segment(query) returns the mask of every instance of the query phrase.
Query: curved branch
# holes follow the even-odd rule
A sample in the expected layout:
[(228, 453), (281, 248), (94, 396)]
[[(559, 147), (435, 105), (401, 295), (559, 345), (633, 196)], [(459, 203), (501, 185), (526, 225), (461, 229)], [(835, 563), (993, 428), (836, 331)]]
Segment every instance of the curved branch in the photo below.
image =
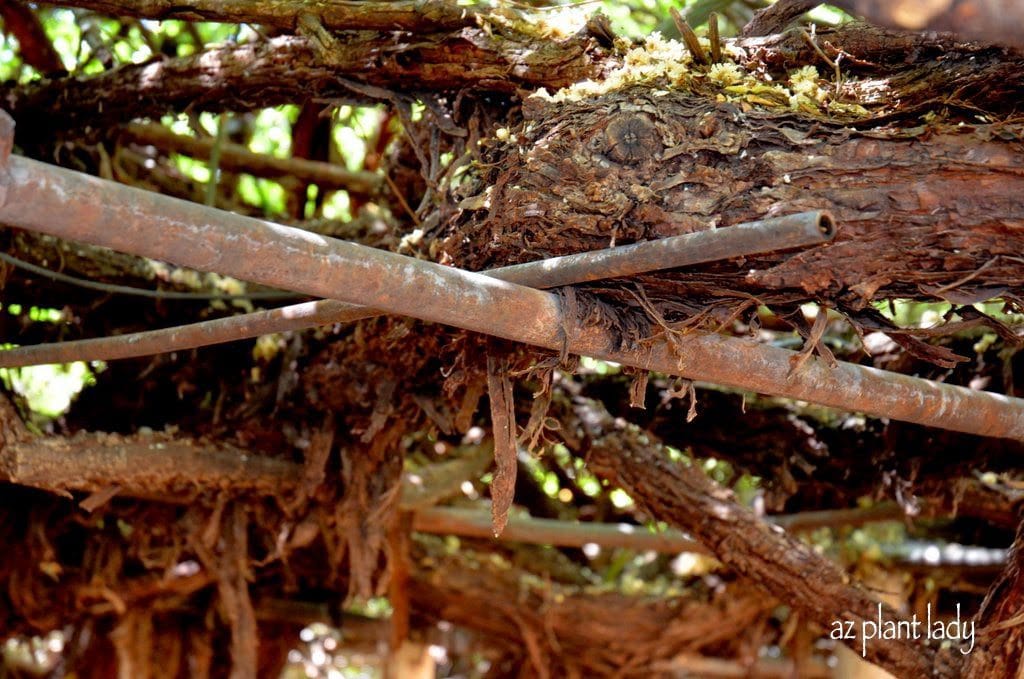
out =
[(349, 35), (325, 64), (315, 46), (305, 37), (285, 36), (261, 42), (216, 46), (195, 55), (128, 65), (89, 77), (70, 77), (18, 86), (0, 87), (0, 101), (18, 121), (18, 140), (49, 138), (57, 128), (76, 134), (139, 117), (157, 117), (169, 112), (186, 110), (245, 111), (309, 99), (370, 99), (360, 84), (406, 92), (455, 91), (467, 88), (512, 93), (521, 88), (560, 87), (598, 74), (592, 40), (579, 34), (561, 41), (503, 38), (479, 29), (468, 29), (411, 43), (397, 43), (392, 37), (375, 34)]
[[(389, 34), (353, 33), (333, 42), (326, 55), (305, 36), (284, 36), (254, 43), (215, 46), (190, 56), (129, 65), (91, 76), (63, 78), (21, 85), (0, 86), (0, 101), (18, 121), (19, 140), (51, 140), (55, 129), (74, 135), (139, 117), (154, 117), (177, 111), (245, 111), (310, 99), (372, 100), (374, 87), (413, 94), (431, 91), (473, 90), (514, 94), (520, 90), (557, 89), (585, 79), (599, 79), (604, 71), (615, 66), (615, 58), (599, 46), (601, 42), (585, 31), (557, 41), (509, 31), (501, 36), (481, 28), (468, 27), (406, 43)], [(879, 76), (903, 73), (912, 80), (888, 94), (910, 106), (918, 104), (919, 81), (927, 75), (934, 91), (955, 92), (962, 103), (1006, 109), (1016, 107), (1016, 99), (1006, 95), (1022, 84), (1021, 56), (1010, 50), (959, 44), (947, 36), (926, 36), (851, 23), (833, 31), (820, 31), (817, 39), (832, 53), (844, 52), (857, 57), (843, 68)], [(738, 40), (733, 44), (749, 55), (742, 60), (751, 68), (789, 69), (815, 60), (813, 49), (801, 37), (788, 34)], [(907, 54), (918, 54), (919, 70), (907, 67)], [(981, 86), (988, 82), (1000, 82), (999, 89)]]
[(790, 24), (802, 15), (821, 3), (816, 0), (781, 0), (756, 12), (753, 17), (743, 28), (741, 34), (746, 37), (764, 36), (776, 33), (780, 33)]
[[(321, 186), (326, 189), (343, 189), (362, 194), (375, 194), (381, 187), (384, 179), (379, 174), (362, 171), (350, 171), (337, 165), (295, 157), (291, 158), (281, 158), (253, 152), (243, 145), (226, 142), (221, 144), (219, 166), (223, 170), (250, 174), (254, 176), (268, 178), (292, 177)], [(128, 124), (120, 131), (124, 138), (136, 143), (153, 146), (164, 151), (184, 154), (203, 160), (209, 160), (216, 142), (211, 138), (199, 138), (176, 134), (162, 125), (150, 124)]]
[[(617, 425), (607, 411), (593, 401), (581, 401), (577, 410), (592, 440), (586, 463), (596, 473), (627, 491), (651, 516), (688, 532), (710, 549), (720, 561), (829, 630), (836, 619), (854, 620), (856, 629), (862, 629), (860, 622), (881, 616), (888, 620), (901, 620), (901, 616), (859, 587), (848, 584), (846, 575), (837, 566), (810, 547), (776, 529), (736, 502), (731, 492), (717, 485), (696, 467), (672, 462), (657, 443), (651, 444), (637, 430)], [(866, 647), (867, 658), (898, 676), (957, 676), (953, 668), (945, 666), (933, 649), (907, 639), (889, 640), (876, 639)]]
[(925, 0), (903, 0), (899, 3), (888, 0), (840, 0), (833, 3), (852, 13), (862, 16), (872, 22), (884, 26), (911, 30), (951, 32), (964, 39), (1016, 46), (1024, 46), (1020, 31), (1021, 26), (1024, 22), (1024, 6), (1016, 0), (949, 0), (937, 3)]
[[(327, 28), (338, 30), (400, 30), (412, 32), (441, 31), (476, 25), (482, 15), (498, 9), (467, 7), (445, 0), (396, 0), (392, 2), (362, 2), (346, 0), (327, 0), (312, 4), (305, 0), (277, 0), (273, 2), (238, 0), (143, 0), (139, 2), (119, 2), (111, 0), (65, 0), (60, 5), (86, 9), (110, 15), (159, 20), (209, 21), (231, 23), (251, 23), (289, 30), (296, 28), (299, 16), (307, 12), (315, 12)], [(501, 13), (509, 14), (506, 7)]]
[(18, 0), (0, 0), (0, 18), (2, 18), (4, 31), (18, 39), (19, 52), (24, 62), (44, 74), (58, 73), (64, 70), (64, 66), (57, 51), (53, 46), (35, 13), (27, 4)]

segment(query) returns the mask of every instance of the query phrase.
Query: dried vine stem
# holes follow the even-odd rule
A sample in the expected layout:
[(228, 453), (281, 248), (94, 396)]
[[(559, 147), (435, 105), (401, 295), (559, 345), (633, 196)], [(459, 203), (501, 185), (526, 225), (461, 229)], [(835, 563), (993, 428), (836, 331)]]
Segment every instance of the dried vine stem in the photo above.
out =
[[(226, 142), (220, 148), (219, 166), (222, 170), (267, 178), (291, 177), (318, 185), (325, 189), (344, 189), (356, 193), (372, 195), (381, 189), (383, 182), (382, 175), (370, 172), (350, 171), (337, 165), (300, 158), (282, 158), (254, 153), (243, 145)], [(211, 138), (198, 138), (174, 133), (162, 125), (134, 123), (124, 126), (121, 130), (122, 138), (135, 143), (153, 146), (165, 152), (181, 153), (203, 160), (210, 160), (217, 142)]]
[[(523, 14), (517, 9), (505, 7), (467, 7), (448, 0), (397, 0), (393, 2), (366, 2), (343, 0), (328, 0), (316, 3), (315, 9), (326, 27), (335, 30), (361, 30), (426, 32), (450, 30), (472, 26), (493, 11), (512, 18)], [(302, 0), (276, 0), (270, 3), (257, 1), (225, 2), (218, 0), (144, 0), (140, 2), (119, 2), (111, 0), (65, 0), (60, 5), (86, 9), (115, 16), (162, 20), (211, 21), (230, 23), (251, 23), (289, 30), (295, 29), (298, 16), (310, 10), (311, 4)]]
[(6, 109), (19, 121), (18, 138), (33, 140), (59, 129), (80, 134), (137, 117), (157, 117), (175, 110), (247, 111), (311, 98), (373, 100), (377, 98), (350, 89), (341, 79), (348, 78), (380, 88), (398, 91), (456, 91), (468, 88), (513, 93), (519, 88), (560, 87), (598, 74), (601, 51), (586, 34), (553, 41), (520, 35), (498, 37), (481, 29), (466, 28), (463, 33), (441, 34), (398, 47), (390, 36), (361, 33), (346, 37), (343, 51), (331, 54), (330, 64), (323, 61), (311, 40), (300, 36), (283, 36), (260, 42), (212, 47), (196, 55), (124, 66), (94, 76), (61, 78), (45, 83), (0, 87), (0, 97)]
[[(581, 400), (576, 409), (590, 436), (587, 465), (609, 481), (625, 489), (650, 516), (684, 530), (709, 547), (718, 559), (768, 592), (789, 602), (794, 608), (827, 629), (839, 610), (850, 620), (871, 620), (878, 616), (878, 601), (858, 587), (849, 585), (845, 572), (807, 545), (772, 527), (736, 502), (730, 491), (715, 484), (700, 469), (671, 461), (658, 443), (645, 443), (639, 431), (627, 425), (619, 425), (597, 402)], [(955, 669), (938, 662), (934, 649), (906, 639), (882, 641), (868, 646), (867, 658), (899, 676), (956, 677)], [(886, 620), (900, 620), (897, 612), (883, 605)]]

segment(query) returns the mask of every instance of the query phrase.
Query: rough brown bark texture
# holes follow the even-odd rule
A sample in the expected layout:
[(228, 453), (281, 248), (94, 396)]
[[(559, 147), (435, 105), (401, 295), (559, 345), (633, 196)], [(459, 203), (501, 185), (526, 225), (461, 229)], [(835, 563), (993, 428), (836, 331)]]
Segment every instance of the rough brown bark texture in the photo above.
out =
[[(449, 621), (472, 628), (518, 656), (525, 656), (524, 672), (537, 677), (606, 676), (626, 670), (650, 676), (660, 663), (684, 652), (713, 654), (728, 649), (743, 648), (764, 622), (772, 600), (746, 588), (742, 583), (728, 583), (719, 595), (697, 587), (687, 596), (665, 598), (637, 599), (619, 594), (587, 594), (560, 587), (550, 589), (523, 584), (506, 559), (477, 560), (472, 554), (467, 558), (434, 556), (437, 564), (429, 570), (420, 571), (410, 584), (413, 602), (422, 615), (430, 619)], [(750, 663), (755, 659), (748, 656), (740, 659)]]
[(34, 12), (22, 0), (0, 0), (0, 18), (2, 18), (5, 32), (16, 37), (18, 41), (20, 54), (26, 63), (45, 75), (56, 73), (64, 70), (63, 64)]
[[(73, 0), (62, 4), (116, 16), (128, 16), (159, 20), (216, 21), (232, 23), (246, 22), (286, 29), (296, 29), (301, 14), (313, 12), (329, 28), (337, 30), (365, 30), (427, 32), (476, 25), (479, 15), (477, 11), (440, 0), (402, 0), (386, 2), (355, 2), (347, 0), (330, 0), (314, 4), (292, 0), (272, 0), (268, 2), (220, 2), (216, 0), (188, 0), (184, 2), (173, 2), (169, 0), (147, 0), (129, 3), (103, 0)], [(508, 12), (512, 17), (519, 13)]]
[[(639, 88), (577, 103), (526, 105), (526, 120), (515, 145), (502, 149), (507, 167), (488, 190), (490, 207), (458, 222), (447, 253), (454, 261), (482, 268), (512, 259), (525, 260), (608, 246), (609, 242), (649, 239), (750, 220), (757, 216), (820, 208), (832, 209), (840, 226), (835, 242), (807, 253), (750, 257), (744, 267), (707, 267), (678, 276), (641, 277), (648, 296), (678, 299), (681, 310), (700, 308), (714, 298), (756, 296), (768, 303), (823, 299), (857, 312), (876, 299), (898, 297), (945, 299), (957, 303), (983, 301), (999, 295), (1012, 300), (1021, 296), (1024, 273), (1019, 253), (1024, 245), (1024, 208), (1018, 198), (1024, 188), (1024, 159), (1017, 142), (1024, 130), (1017, 122), (963, 125), (939, 123), (909, 129), (881, 126), (864, 131), (714, 102), (685, 93), (662, 94)], [(615, 158), (616, 126), (634, 124), (649, 129), (650, 145), (635, 156)], [(492, 236), (462, 240), (460, 233)]]
[[(100, 677), (115, 665), (140, 675), (162, 657), (169, 677), (188, 659), (197, 676), (242, 675), (281, 665), (281, 641), (267, 638), (297, 625), (262, 614), (276, 597), (344, 599), (384, 593), (397, 566), (398, 631), (442, 618), (474, 632), (509, 672), (574, 676), (657, 671), (679, 652), (738, 659), (749, 668), (761, 645), (780, 643), (795, 660), (807, 656), (811, 626), (874, 617), (876, 601), (838, 566), (759, 519), (698, 469), (670, 463), (654, 438), (762, 477), (769, 510), (849, 507), (866, 493), (913, 507), (915, 497), (980, 520), (995, 545), (1019, 519), (1019, 444), (948, 435), (873, 420), (850, 428), (839, 417), (820, 423), (792, 404), (742, 413), (742, 398), (712, 393), (697, 400), (697, 420), (688, 421), (678, 400), (686, 386), (608, 377), (580, 386), (543, 356), (436, 327), (387, 318), (282, 340), (272, 359), (259, 361), (238, 347), (109, 367), (66, 419), (68, 430), (176, 426), (185, 433), (29, 439), (10, 409), (0, 412), (5, 477), (21, 484), (94, 493), (82, 506), (10, 485), (0, 495), (0, 536), (20, 557), (0, 561), (0, 633), (35, 632), (67, 623), (107, 645), (95, 654), (69, 644)], [(650, 65), (594, 22), (573, 36), (556, 37), (444, 3), (322, 3), (311, 23), (296, 3), (79, 2), (73, 6), (141, 16), (257, 22), (313, 37), (286, 35), (98, 73), (0, 87), (0, 102), (18, 118), (19, 141), (28, 152), (51, 152), (55, 129), (63, 142), (53, 158), (102, 169), (107, 125), (171, 112), (244, 111), (313, 99), (387, 102), (407, 127), (385, 170), (408, 205), (388, 206), (409, 223), (346, 231), (347, 237), (463, 267), (482, 268), (820, 207), (834, 211), (841, 227), (836, 243), (803, 254), (781, 253), (603, 284), (563, 297), (622, 332), (623, 345), (643, 346), (640, 329), (705, 327), (743, 334), (790, 322), (821, 353), (957, 383), (1018, 392), (1017, 335), (966, 305), (999, 296), (1018, 311), (1024, 303), (1024, 127), (1017, 117), (1024, 59), (1011, 50), (854, 24), (812, 35), (796, 31), (730, 42), (725, 53), (757, 83), (702, 65), (576, 98), (529, 97), (626, 69), (626, 80)], [(485, 428), (486, 354), (501, 360), (491, 379), (505, 400), (491, 403), (505, 425), (503, 469), (519, 469), (514, 498), (537, 514), (570, 519), (643, 518), (583, 492), (572, 461), (528, 460), (572, 492), (572, 502), (548, 498), (515, 448), (559, 442), (627, 490), (650, 516), (687, 530), (764, 594), (721, 575), (688, 581), (686, 595), (645, 599), (585, 591), (580, 555), (472, 542), (486, 557), (420, 540), (408, 555), (399, 489), (406, 457), (433, 465), (473, 426)], [(1015, 614), (1021, 596), (1017, 555), (980, 615), (995, 634), (965, 669), (990, 677), (1014, 668)], [(209, 313), (124, 305), (115, 319), (88, 294), (60, 296), (95, 335)], [(869, 644), (871, 658), (901, 676), (955, 676), (959, 659), (904, 640)], [(962, 320), (937, 329), (894, 328), (871, 305), (899, 297), (953, 302)], [(888, 331), (912, 356), (891, 347), (872, 359), (859, 347), (834, 347), (821, 338), (853, 336), (824, 317), (811, 329), (797, 309), (808, 300), (837, 308), (861, 332)], [(130, 178), (188, 197), (203, 192), (136, 147), (114, 164)], [(13, 275), (4, 296), (43, 305), (55, 296)], [(61, 460), (84, 460), (149, 459), (141, 469), (111, 463), (94, 477)], [(436, 502), (479, 477), (479, 466), (466, 466), (423, 503)], [(815, 90), (816, 104), (773, 88), (807, 65), (802, 85)], [(179, 500), (175, 506), (118, 496), (118, 480), (131, 489)], [(783, 631), (771, 611), (778, 600), (792, 607), (797, 623)], [(989, 331), (997, 340), (975, 350), (976, 337), (943, 337), (962, 331)], [(416, 98), (426, 104), (423, 123), (407, 115)], [(166, 173), (161, 180), (145, 169), (150, 160)], [(33, 332), (59, 338), (65, 326)], [(193, 494), (196, 481), (219, 492)], [(266, 482), (285, 469), (290, 483)], [(97, 277), (127, 275), (102, 266)], [(101, 144), (90, 156), (80, 140)], [(629, 409), (647, 400), (650, 413)]]
[(393, 39), (374, 33), (355, 33), (335, 45), (327, 62), (309, 39), (298, 36), (284, 36), (255, 43), (211, 48), (198, 55), (124, 66), (95, 76), (73, 77), (16, 88), (0, 88), (0, 102), (18, 121), (18, 138), (28, 141), (58, 129), (81, 134), (136, 117), (157, 116), (176, 110), (244, 111), (308, 99), (366, 100), (390, 96), (384, 88), (396, 91), (457, 91), (464, 88), (511, 93), (521, 87), (560, 86), (597, 75), (595, 41), (585, 33), (557, 41), (514, 35), (508, 37), (469, 27), (458, 33), (437, 35), (411, 44), (395, 45)]
[(1022, 567), (1024, 544), (1024, 523), (1022, 523), (1012, 549), (1008, 565), (989, 590), (984, 602), (974, 621), (981, 633), (978, 645), (965, 660), (963, 672), (965, 677), (1020, 677), (1024, 664), (1024, 630), (1021, 625), (1021, 612), (1024, 605), (1024, 571)]
[[(593, 402), (579, 404), (580, 419), (587, 424), (590, 441), (587, 458), (588, 466), (612, 482), (624, 488), (651, 516), (688, 532), (708, 547), (725, 564), (827, 629), (838, 615), (842, 620), (854, 620), (857, 630), (863, 621), (877, 619), (880, 610), (885, 619), (900, 620), (899, 614), (858, 587), (850, 585), (845, 574), (835, 564), (806, 545), (756, 517), (752, 511), (737, 504), (731, 492), (711, 482), (704, 473), (688, 464), (673, 463), (655, 441), (646, 442), (639, 431), (615, 426), (614, 419)], [(867, 658), (898, 676), (956, 676), (956, 666), (938, 658), (934, 649), (909, 639), (885, 640), (867, 647)]]
[[(686, 87), (666, 88), (662, 79), (584, 97), (525, 99), (523, 124), (511, 128), (511, 141), (486, 146), (480, 182), (464, 182), (429, 254), (471, 269), (574, 252), (741, 222), (757, 216), (826, 207), (834, 211), (841, 228), (835, 242), (802, 254), (782, 253), (629, 280), (589, 285), (590, 290), (611, 296), (619, 307), (654, 308), (662, 319), (697, 324), (711, 315), (713, 328), (762, 304), (787, 306), (815, 300), (839, 308), (862, 331), (894, 329), (869, 305), (876, 300), (904, 297), (963, 305), (998, 297), (1019, 309), (1024, 276), (1018, 252), (1024, 244), (1024, 213), (1020, 201), (1024, 155), (1020, 153), (1021, 127), (1011, 114), (1020, 77), (1005, 70), (1020, 59), (1001, 49), (945, 44), (949, 49), (938, 62), (927, 58), (908, 67), (899, 48), (929, 50), (921, 40), (857, 24), (817, 36), (828, 53), (857, 55), (848, 75), (825, 86), (835, 91), (836, 114), (794, 112), (783, 102), (771, 103), (771, 92), (723, 99), (721, 88), (699, 70), (684, 76)], [(805, 40), (776, 36), (739, 42), (750, 69), (796, 66), (798, 54), (809, 49)], [(947, 348), (924, 345), (912, 330), (895, 332), (894, 339), (913, 353), (948, 367), (963, 359)], [(853, 115), (841, 102), (857, 101), (866, 108)], [(984, 121), (967, 111), (989, 111)], [(969, 308), (965, 314), (988, 323)]]

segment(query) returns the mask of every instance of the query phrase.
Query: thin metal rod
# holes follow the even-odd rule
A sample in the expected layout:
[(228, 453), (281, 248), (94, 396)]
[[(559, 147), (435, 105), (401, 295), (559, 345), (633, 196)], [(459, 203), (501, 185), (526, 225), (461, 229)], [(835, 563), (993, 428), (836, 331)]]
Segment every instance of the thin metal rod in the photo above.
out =
[[(832, 239), (835, 231), (834, 221), (828, 212), (819, 210), (629, 245), (509, 266), (485, 272), (488, 276), (537, 288), (547, 288), (757, 254), (771, 251), (798, 248), (824, 243)], [(163, 329), (109, 337), (27, 346), (0, 352), (0, 367), (6, 368), (53, 363), (121, 359), (189, 349), (264, 335), (357, 320), (375, 316), (377, 312), (337, 301), (322, 300)]]
[(23, 269), (33, 274), (66, 284), (107, 293), (167, 300), (211, 301), (220, 300), (271, 300), (294, 299), (297, 295), (291, 292), (281, 291), (256, 291), (249, 293), (237, 294), (151, 289), (104, 283), (76, 277), (30, 263), (0, 251), (0, 261), (14, 267)]
[(790, 376), (790, 361), (797, 353), (743, 339), (695, 331), (676, 338), (654, 337), (639, 348), (624, 348), (611, 330), (564, 316), (557, 295), (487, 277), (183, 201), (14, 156), (10, 159), (8, 197), (0, 212), (0, 221), (54, 235), (321, 297), (363, 304), (371, 308), (449, 325), (553, 350), (563, 350), (636, 367), (858, 412), (979, 435), (1024, 440), (1024, 400), (845, 363), (833, 368), (813, 357)]
[(835, 230), (834, 220), (828, 212), (818, 210), (666, 238), (504, 267), (488, 273), (492, 277), (530, 287), (548, 288), (639, 274), (652, 271), (710, 262), (767, 252), (808, 246), (827, 242), (833, 238)]
[(302, 330), (307, 328), (353, 321), (377, 315), (374, 311), (363, 307), (331, 300), (319, 300), (162, 329), (105, 337), (31, 345), (0, 351), (0, 368), (9, 368), (80, 361), (117, 360), (185, 350), (277, 333)]

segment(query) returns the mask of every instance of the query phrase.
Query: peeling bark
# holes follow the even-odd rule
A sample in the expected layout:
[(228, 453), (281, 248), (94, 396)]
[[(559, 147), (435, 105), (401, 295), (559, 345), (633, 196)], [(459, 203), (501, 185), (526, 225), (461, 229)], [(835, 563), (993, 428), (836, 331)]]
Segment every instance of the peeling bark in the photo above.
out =
[[(694, 312), (727, 296), (739, 301), (752, 294), (765, 303), (825, 300), (855, 312), (882, 298), (946, 299), (955, 303), (981, 302), (997, 295), (1014, 301), (1024, 293), (1024, 266), (1018, 253), (1024, 249), (1024, 154), (1019, 150), (1024, 128), (1015, 122), (960, 126), (939, 123), (911, 130), (884, 128), (856, 132), (847, 127), (718, 104), (684, 93), (659, 93), (637, 87), (628, 92), (573, 104), (530, 106), (517, 144), (505, 148), (507, 169), (494, 177), (488, 211), (465, 211), (452, 224), (453, 236), (443, 251), (454, 261), (473, 268), (566, 254), (624, 242), (656, 238), (773, 215), (818, 208), (832, 209), (839, 225), (834, 243), (802, 253), (752, 257), (738, 264), (700, 267), (687, 273), (638, 277), (649, 297), (672, 302), (664, 312)], [(616, 122), (625, 118), (641, 121), (657, 136), (659, 155), (645, 148), (634, 158), (617, 157)], [(592, 290), (614, 289), (612, 284), (599, 283)]]
[[(587, 455), (587, 465), (603, 477), (625, 489), (652, 518), (666, 522), (689, 533), (708, 547), (723, 563), (827, 629), (837, 617), (855, 621), (855, 628), (862, 629), (861, 622), (881, 615), (887, 620), (901, 620), (901, 616), (849, 581), (834, 563), (816, 553), (813, 549), (754, 516), (752, 511), (737, 504), (731, 492), (713, 483), (701, 470), (671, 461), (656, 442), (645, 442), (637, 431), (615, 425), (612, 417), (593, 403), (582, 402), (577, 409), (591, 439)], [(878, 640), (866, 646), (866, 658), (899, 676), (957, 677), (956, 667), (931, 648), (910, 639)]]
[[(836, 306), (862, 329), (880, 329), (870, 303), (886, 298), (947, 299), (958, 306), (998, 296), (1019, 306), (1024, 288), (1024, 158), (1018, 109), (1024, 61), (1016, 52), (856, 24), (806, 37), (798, 32), (734, 41), (732, 55), (746, 70), (784, 82), (792, 68), (815, 64), (833, 104), (862, 105), (868, 114), (793, 112), (787, 102), (720, 101), (701, 66), (685, 88), (654, 81), (576, 102), (546, 103), (527, 94), (605, 75), (624, 61), (626, 51), (594, 28), (555, 40), (442, 3), (328, 3), (315, 8), (327, 29), (441, 31), (422, 35), (349, 32), (324, 43), (288, 36), (76, 77), (0, 89), (0, 100), (19, 117), (19, 142), (36, 149), (49, 145), (54, 129), (71, 141), (132, 118), (182, 111), (250, 110), (293, 101), (383, 99), (397, 106), (420, 97), (443, 124), (409, 132), (431, 185), (416, 184), (408, 202), (441, 207), (420, 224), (425, 256), (473, 269), (729, 224), (769, 214), (824, 206), (836, 213), (842, 230), (836, 243), (804, 254), (781, 253), (589, 287), (615, 310), (643, 309), (654, 320), (695, 325), (748, 320), (759, 301), (785, 310), (810, 300)], [(15, 489), (4, 498), (0, 536), (27, 556), (0, 562), (8, 590), (0, 600), (1, 621), (20, 630), (122, 617), (122, 632), (138, 621), (141, 634), (123, 641), (124, 668), (147, 662), (160, 619), (135, 614), (158, 606), (202, 617), (215, 589), (228, 622), (213, 633), (186, 619), (199, 674), (225, 674), (230, 650), (242, 675), (253, 674), (260, 595), (367, 596), (385, 591), (394, 555), (401, 469), (412, 440), (442, 441), (481, 423), (476, 407), (485, 383), (481, 344), (470, 336), (384, 318), (288, 349), (277, 381), (242, 380), (246, 394), (212, 382), (254, 368), (247, 356), (229, 365), (213, 352), (179, 370), (109, 372), (75, 422), (120, 420), (128, 428), (156, 416), (255, 446), (197, 446), (163, 437), (79, 437), (29, 441), (7, 421), (3, 472), (20, 483), (96, 492), (86, 503), (102, 525), (53, 500)], [(679, 652), (734, 658), (781, 635), (765, 631), (774, 599), (728, 582), (718, 597), (693, 584), (685, 596), (639, 600), (552, 587), (492, 556), (467, 564), (442, 550), (426, 552), (408, 572), (412, 619), (445, 619), (473, 630), (536, 674), (653, 671)], [(778, 501), (816, 508), (849, 502), (894, 477), (892, 491), (938, 496), (955, 510), (1006, 526), (1019, 520), (1020, 492), (1009, 473), (1003, 487), (966, 479), (976, 468), (1014, 472), (1020, 445), (936, 434), (892, 424), (838, 432), (782, 411), (738, 414), (736, 404), (701, 400), (698, 419), (684, 427), (680, 410), (629, 418), (680, 445), (773, 478)], [(873, 597), (848, 583), (844, 572), (805, 546), (769, 528), (698, 471), (670, 465), (659, 451), (603, 418), (591, 433), (591, 463), (622, 484), (653, 516), (674, 523), (704, 541), (729, 566), (821, 626), (839, 615), (862, 620), (875, 612)], [(249, 21), (294, 30), (297, 4), (81, 0), (73, 5), (134, 16)], [(112, 496), (117, 477), (147, 491), (173, 494), (197, 482), (228, 491), (253, 490), (268, 501), (196, 506), (185, 522), (175, 509)], [(906, 676), (953, 676), (957, 660), (909, 643), (870, 644), (873, 659)], [(1020, 648), (1011, 624), (1021, 584), (1014, 564), (983, 611), (998, 640)], [(1000, 381), (980, 352), (978, 370), (902, 363), (900, 369), (964, 384), (979, 376), (1012, 392), (1012, 365)], [(106, 467), (93, 477), (78, 473), (75, 460), (147, 459), (143, 468)], [(1013, 665), (993, 647), (966, 667), (993, 675)], [(459, 184), (446, 181), (438, 156), (450, 150), (467, 169)], [(195, 577), (169, 577), (175, 566), (196, 556), (203, 564)], [(501, 412), (513, 432), (512, 384), (503, 382)], [(286, 460), (303, 441), (308, 457), (306, 471)], [(148, 401), (154, 380), (170, 384), (167, 399)], [(138, 400), (128, 415), (111, 412), (117, 398)], [(301, 502), (270, 502), (302, 483)], [(825, 330), (825, 317), (805, 335), (817, 341)], [(473, 117), (488, 106), (506, 118)], [(578, 512), (550, 501), (550, 512)], [(288, 483), (251, 482), (262, 474)], [(507, 143), (489, 136), (507, 126)], [(396, 169), (416, 175), (415, 161)]]
[(0, 87), (0, 104), (16, 118), (18, 139), (24, 142), (61, 130), (78, 136), (137, 117), (154, 117), (178, 110), (245, 111), (308, 99), (367, 100), (365, 85), (409, 92), (479, 90), (510, 94), (521, 88), (543, 86), (558, 87), (597, 75), (595, 41), (584, 33), (558, 41), (491, 35), (480, 29), (468, 28), (458, 32), (396, 45), (394, 39), (370, 32), (347, 35), (339, 51), (330, 53), (328, 64), (307, 37), (284, 36), (260, 42), (211, 48), (197, 55), (125, 66), (93, 76), (64, 78), (17, 87)]
[(1012, 549), (1009, 562), (1005, 570), (989, 590), (981, 609), (974, 620), (978, 641), (977, 645), (965, 659), (963, 677), (1019, 677), (1024, 669), (1024, 628), (1021, 624), (1021, 612), (1024, 608), (1024, 570), (1021, 565), (1024, 554), (1024, 523), (1022, 523)]

